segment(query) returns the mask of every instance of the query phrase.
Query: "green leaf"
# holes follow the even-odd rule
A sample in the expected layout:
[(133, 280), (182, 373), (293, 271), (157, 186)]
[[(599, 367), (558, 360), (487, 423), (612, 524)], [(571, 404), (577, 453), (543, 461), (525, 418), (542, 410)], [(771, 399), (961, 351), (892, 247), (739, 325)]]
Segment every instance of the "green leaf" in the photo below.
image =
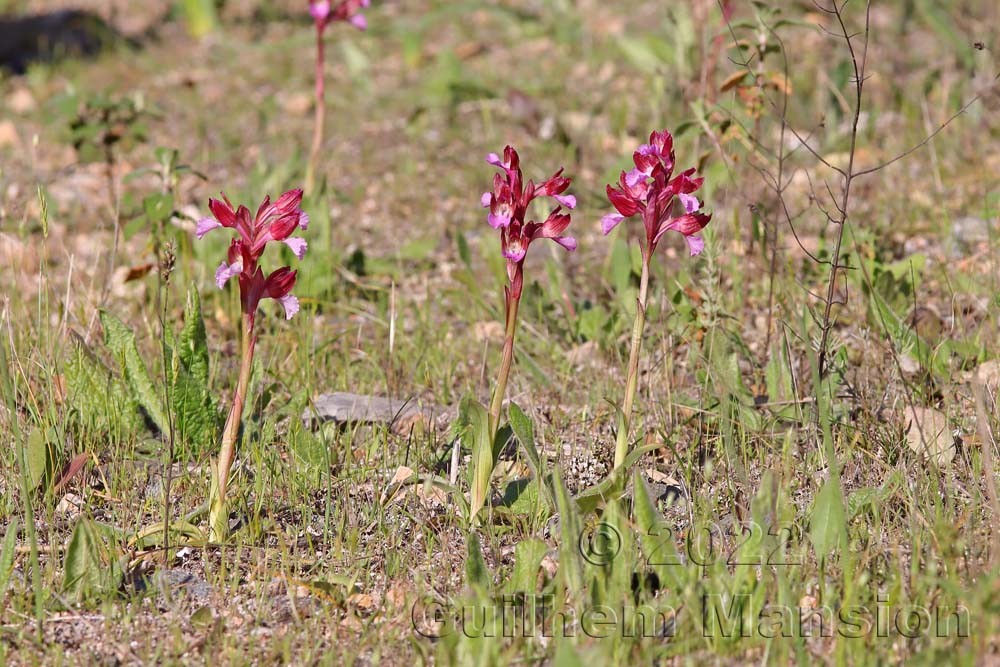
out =
[(534, 443), (533, 426), (532, 422), (518, 405), (510, 402), (508, 410), (510, 425), (526, 457), (533, 474), (538, 479), (543, 478), (543, 467), (541, 458)]
[(648, 487), (640, 471), (636, 469), (633, 473), (633, 509), (634, 519), (639, 529), (639, 542), (640, 550), (648, 565), (656, 574), (663, 586), (668, 589), (675, 590), (682, 587), (681, 579), (677, 576), (678, 568), (683, 567), (683, 563), (679, 556), (669, 527), (650, 496)]
[(190, 35), (197, 38), (202, 37), (214, 31), (218, 24), (218, 18), (214, 0), (179, 0), (180, 9)]
[(467, 557), (465, 566), (466, 584), (478, 593), (485, 594), (490, 590), (492, 580), (482, 554), (481, 544), (477, 533), (471, 531), (467, 541)]
[(50, 475), (54, 463), (50, 445), (43, 431), (36, 426), (29, 434), (25, 443), (25, 450), (29, 480), (29, 486), (33, 489), (38, 488)]
[(471, 251), (465, 235), (460, 232), (456, 235), (456, 240), (458, 251), (458, 255), (462, 262), (467, 268), (472, 269), (472, 262)]
[(510, 482), (505, 486), (502, 506), (515, 514), (526, 516), (534, 516), (539, 513), (540, 509), (547, 505), (546, 500), (540, 497), (540, 484), (537, 478), (528, 479), (522, 478)]
[(143, 426), (137, 403), (121, 379), (115, 377), (102, 365), (90, 356), (82, 344), (78, 344), (71, 358), (66, 364), (64, 373), (67, 387), (67, 403), (73, 410), (82, 427), (95, 430), (102, 434), (109, 434), (126, 437), (139, 431)]
[(547, 544), (538, 538), (528, 538), (516, 543), (514, 554), (514, 568), (506, 588), (508, 594), (524, 593), (530, 595), (536, 592), (538, 574), (543, 560), (548, 550)]
[(174, 199), (172, 194), (166, 193), (154, 193), (143, 198), (143, 210), (150, 223), (161, 223), (167, 221), (173, 213), (174, 207)]
[(632, 449), (626, 457), (623, 464), (602, 481), (578, 494), (574, 499), (578, 511), (582, 514), (587, 514), (608, 503), (621, 497), (624, 493), (626, 474), (644, 455), (659, 448), (661, 444), (652, 444)]
[(553, 662), (553, 667), (583, 667), (583, 661), (569, 640), (565, 638), (558, 642)]
[(470, 472), (470, 522), (475, 520), (486, 501), (494, 465), (494, 451), (489, 424), (489, 416), (485, 408), (469, 396), (462, 404), (459, 420), (463, 425), (463, 438), (470, 446), (472, 453)]
[[(544, 482), (546, 475), (545, 463), (541, 457), (535, 445), (532, 421), (519, 406), (512, 402), (508, 406), (508, 415), (510, 422), (510, 426), (525, 456), (534, 478), (540, 485)], [(544, 485), (546, 500), (554, 507), (555, 501), (548, 486)]]
[(105, 335), (105, 344), (119, 360), (124, 370), (126, 379), (138, 401), (161, 433), (168, 433), (168, 421), (161, 399), (151, 380), (137, 348), (134, 333), (129, 329), (116, 317), (107, 311), (101, 310), (100, 317)]
[(98, 524), (89, 519), (81, 519), (75, 527), (65, 554), (64, 567), (63, 593), (78, 602), (115, 591), (120, 583), (122, 568), (112, 553)]
[(552, 492), (556, 502), (556, 506), (559, 516), (561, 539), (559, 549), (559, 568), (565, 587), (577, 601), (584, 601), (584, 589), (582, 565), (578, 548), (581, 534), (581, 523), (574, 504), (563, 481), (559, 467), (555, 467), (552, 477)]
[(814, 502), (810, 524), (810, 530), (809, 535), (818, 559), (825, 559), (846, 537), (846, 520), (842, 494), (839, 480), (834, 477), (825, 482)]
[(182, 362), (194, 378), (207, 388), (209, 377), (209, 356), (206, 330), (203, 317), (198, 290), (193, 286), (188, 293), (184, 314), (185, 322), (178, 343), (180, 357)]
[(171, 369), (171, 405), (176, 421), (176, 429), (182, 441), (205, 446), (214, 442), (220, 418), (215, 399), (209, 387), (209, 357), (206, 332), (198, 292), (192, 287), (187, 296), (184, 325), (176, 345), (177, 354)]
[(863, 487), (856, 490), (850, 494), (847, 500), (847, 517), (852, 520), (860, 514), (867, 507), (871, 505), (878, 500), (879, 490), (873, 487)]
[(17, 539), (19, 528), (18, 522), (16, 518), (12, 518), (7, 528), (3, 542), (0, 548), (0, 603), (2, 603), (8, 587), (11, 575), (13, 571)]

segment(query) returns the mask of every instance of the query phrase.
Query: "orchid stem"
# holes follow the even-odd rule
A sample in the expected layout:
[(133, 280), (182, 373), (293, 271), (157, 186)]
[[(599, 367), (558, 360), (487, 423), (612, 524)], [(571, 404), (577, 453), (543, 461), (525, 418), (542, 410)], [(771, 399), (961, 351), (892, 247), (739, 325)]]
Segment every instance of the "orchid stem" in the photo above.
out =
[(315, 73), (315, 108), (314, 133), (306, 175), (305, 190), (311, 194), (315, 183), (315, 176), (320, 152), (322, 148), (324, 137), (326, 109), (325, 98), (325, 46), (323, 30), (316, 28), (317, 39)]
[[(217, 497), (212, 505), (214, 514), (221, 510), (224, 518), (226, 503), (226, 495), (229, 475), (235, 456), (235, 449), (252, 372), (254, 351), (256, 342), (255, 327), (255, 317), (251, 314), (244, 314), (244, 329), (241, 345), (241, 364), (237, 387), (233, 399), (233, 403), (224, 427), (219, 457), (215, 472), (217, 476), (216, 481)], [(226, 522), (210, 521), (214, 540), (225, 539), (225, 528), (220, 528)]]
[(652, 249), (644, 249), (639, 291), (636, 312), (632, 334), (630, 355), (628, 365), (626, 386), (619, 423), (616, 442), (614, 465), (615, 470), (623, 465), (627, 456), (631, 429), (633, 408), (638, 382), (639, 362), (642, 338), (644, 330), (647, 305), (650, 257), (652, 253)]
[(514, 297), (509, 293), (506, 306), (506, 325), (505, 340), (503, 348), (501, 365), (489, 412), (490, 435), (495, 436), (499, 429), (500, 417), (508, 379), (513, 361), (514, 344), (518, 311), (520, 298)]

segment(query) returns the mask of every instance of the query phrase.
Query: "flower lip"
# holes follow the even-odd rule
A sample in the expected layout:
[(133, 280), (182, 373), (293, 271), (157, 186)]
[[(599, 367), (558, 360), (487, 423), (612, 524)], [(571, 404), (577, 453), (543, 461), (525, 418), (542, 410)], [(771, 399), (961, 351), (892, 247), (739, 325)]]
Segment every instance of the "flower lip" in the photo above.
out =
[(223, 288), (228, 280), (241, 274), (243, 270), (242, 262), (238, 262), (230, 265), (223, 261), (217, 269), (215, 275), (215, 280), (219, 289)]
[(331, 12), (331, 6), (329, 0), (310, 0), (310, 4), (309, 11), (313, 18), (318, 22), (322, 22), (327, 20)]
[(210, 231), (214, 229), (224, 227), (218, 220), (213, 217), (203, 217), (198, 220), (196, 226), (196, 238), (201, 239)]

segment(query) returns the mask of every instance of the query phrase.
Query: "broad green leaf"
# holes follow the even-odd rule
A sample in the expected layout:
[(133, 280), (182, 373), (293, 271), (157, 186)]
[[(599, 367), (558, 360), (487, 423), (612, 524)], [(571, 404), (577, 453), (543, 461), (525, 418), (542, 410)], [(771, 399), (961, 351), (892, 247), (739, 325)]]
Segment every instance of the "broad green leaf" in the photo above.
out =
[(90, 519), (81, 519), (75, 527), (65, 554), (64, 567), (63, 593), (78, 602), (116, 590), (120, 582), (121, 568), (105, 541), (101, 528)]
[(831, 478), (826, 481), (815, 499), (810, 522), (810, 539), (814, 547), (818, 559), (825, 559), (846, 537), (846, 520), (842, 494), (839, 479)]
[(633, 514), (639, 533), (639, 543), (641, 552), (649, 567), (657, 576), (663, 586), (675, 590), (681, 587), (681, 580), (678, 573), (684, 564), (677, 551), (671, 530), (656, 507), (649, 493), (648, 487), (639, 469), (633, 472)]
[(490, 436), (489, 416), (485, 408), (471, 397), (463, 401), (460, 418), (464, 425), (463, 438), (469, 445), (472, 451), (470, 475), (470, 522), (475, 520), (479, 512), (485, 504), (489, 491), (490, 480), (493, 472), (494, 460), (493, 442)]
[(555, 467), (552, 478), (553, 495), (555, 499), (559, 518), (561, 539), (559, 549), (559, 570), (562, 576), (565, 587), (572, 596), (578, 601), (584, 601), (584, 589), (582, 567), (578, 547), (581, 534), (581, 527), (575, 504), (571, 498), (563, 481), (559, 467)]
[(161, 223), (167, 221), (173, 213), (174, 207), (174, 202), (173, 195), (166, 193), (155, 193), (145, 197), (142, 202), (145, 215), (150, 223)]
[(613, 500), (621, 497), (625, 489), (626, 474), (644, 455), (659, 448), (661, 444), (652, 444), (632, 449), (626, 457), (622, 465), (599, 483), (579, 493), (574, 499), (579, 512), (585, 515)]
[(847, 517), (852, 520), (856, 517), (867, 507), (877, 500), (879, 493), (878, 489), (871, 487), (865, 487), (854, 490), (848, 497), (847, 502)]
[(492, 584), (492, 580), (482, 554), (481, 544), (477, 533), (470, 531), (467, 543), (467, 557), (465, 566), (466, 584), (480, 594), (487, 594)]
[(534, 516), (544, 507), (548, 506), (548, 498), (540, 495), (540, 482), (535, 478), (524, 478), (510, 481), (505, 487), (502, 506), (515, 514), (526, 516)]
[(177, 343), (181, 360), (191, 373), (192, 377), (208, 388), (208, 336), (205, 332), (205, 321), (201, 313), (201, 299), (195, 286), (188, 291), (187, 301), (184, 305), (184, 327), (181, 331), (180, 339)]
[[(519, 443), (534, 477), (539, 484), (543, 484), (545, 477), (545, 465), (535, 445), (532, 421), (527, 416), (520, 407), (510, 402), (508, 410), (510, 425)], [(555, 502), (548, 486), (544, 486), (546, 498), (555, 507)]]
[(514, 567), (510, 578), (507, 583), (506, 592), (510, 594), (522, 593), (526, 595), (531, 595), (537, 593), (537, 580), (542, 561), (547, 553), (548, 548), (544, 541), (537, 538), (528, 538), (516, 543), (514, 554)]
[(54, 463), (50, 445), (43, 431), (36, 426), (29, 434), (24, 445), (29, 479), (29, 486), (33, 489), (38, 488), (49, 475)]
[(126, 390), (124, 381), (114, 376), (102, 365), (90, 357), (82, 345), (78, 345), (64, 368), (67, 388), (67, 403), (76, 413), (83, 427), (106, 433), (125, 436), (138, 432), (143, 426), (137, 403), (130, 392)]
[(541, 479), (543, 475), (542, 461), (534, 443), (533, 424), (520, 407), (510, 402), (508, 410), (510, 425), (522, 448), (532, 471), (536, 478)]
[(563, 638), (558, 642), (553, 663), (553, 667), (583, 667), (583, 661), (571, 643), (570, 639)]
[(464, 234), (458, 231), (456, 239), (459, 257), (464, 265), (471, 270), (472, 267), (472, 262), (471, 251), (467, 240)]
[(124, 369), (126, 378), (139, 403), (147, 413), (161, 433), (168, 433), (168, 420), (160, 396), (151, 380), (137, 348), (134, 333), (129, 329), (116, 317), (107, 311), (101, 310), (100, 317), (105, 334), (105, 344), (119, 360)]
[(179, 338), (176, 343), (176, 358), (171, 354), (171, 389), (170, 396), (177, 432), (183, 441), (203, 446), (214, 442), (219, 420), (219, 414), (214, 397), (209, 388), (209, 358), (206, 332), (198, 292), (194, 287), (188, 293), (185, 309), (185, 321)]
[(19, 525), (17, 520), (12, 518), (8, 526), (0, 551), (0, 603), (2, 603), (8, 587), (11, 575), (13, 571)]

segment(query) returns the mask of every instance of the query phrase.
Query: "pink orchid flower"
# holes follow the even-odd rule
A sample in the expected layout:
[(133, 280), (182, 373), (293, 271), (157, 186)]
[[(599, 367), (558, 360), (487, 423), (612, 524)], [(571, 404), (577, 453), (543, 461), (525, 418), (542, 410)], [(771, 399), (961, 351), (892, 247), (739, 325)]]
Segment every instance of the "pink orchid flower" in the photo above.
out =
[(213, 229), (226, 228), (235, 230), (239, 236), (231, 241), (226, 261), (222, 261), (215, 274), (216, 284), (221, 290), (230, 278), (238, 277), (244, 313), (252, 318), (256, 313), (262, 298), (270, 298), (280, 301), (288, 320), (299, 310), (298, 299), (289, 293), (296, 280), (296, 272), (287, 267), (280, 268), (265, 277), (258, 263), (268, 243), (279, 242), (288, 246), (300, 260), (304, 257), (308, 244), (303, 238), (291, 236), (296, 229), (306, 230), (310, 218), (300, 207), (303, 195), (302, 189), (287, 191), (273, 203), (267, 196), (252, 219), (249, 209), (242, 205), (235, 209), (230, 201), (222, 194), (222, 200), (210, 199), (209, 207), (213, 215), (199, 220), (196, 227), (196, 236), (200, 239)]
[(347, 22), (364, 31), (367, 27), (367, 21), (359, 11), (370, 6), (370, 0), (342, 0), (337, 3), (333, 3), (328, 0), (309, 0), (309, 10), (319, 30), (322, 31), (331, 21), (343, 21)]
[[(571, 215), (562, 212), (562, 206), (572, 210), (576, 205), (576, 197), (564, 194), (572, 180), (564, 176), (562, 168), (537, 187), (530, 179), (525, 184), (519, 164), (519, 155), (513, 147), (507, 145), (502, 158), (494, 152), (488, 155), (487, 162), (503, 171), (494, 176), (493, 191), (482, 194), (481, 201), (482, 206), (489, 209), (488, 222), (494, 229), (499, 229), (501, 234), (501, 251), (506, 260), (513, 298), (520, 298), (523, 262), (531, 242), (540, 238), (548, 238), (570, 251), (576, 250), (577, 243), (574, 238), (563, 234), (571, 222)], [(540, 197), (552, 197), (558, 204), (542, 223), (525, 220), (528, 208), (532, 201)]]
[[(693, 193), (702, 187), (704, 178), (695, 177), (696, 169), (690, 168), (673, 177), (675, 161), (672, 135), (667, 131), (652, 133), (648, 144), (640, 145), (633, 155), (634, 169), (622, 173), (617, 187), (607, 186), (608, 198), (618, 211), (604, 216), (601, 221), (603, 234), (608, 235), (622, 220), (641, 214), (646, 232), (648, 253), (652, 255), (658, 242), (667, 231), (676, 231), (684, 236), (692, 256), (698, 255), (704, 248), (704, 242), (698, 234), (711, 220), (711, 214), (701, 211), (703, 204)], [(681, 212), (676, 211), (675, 201), (680, 203)]]

